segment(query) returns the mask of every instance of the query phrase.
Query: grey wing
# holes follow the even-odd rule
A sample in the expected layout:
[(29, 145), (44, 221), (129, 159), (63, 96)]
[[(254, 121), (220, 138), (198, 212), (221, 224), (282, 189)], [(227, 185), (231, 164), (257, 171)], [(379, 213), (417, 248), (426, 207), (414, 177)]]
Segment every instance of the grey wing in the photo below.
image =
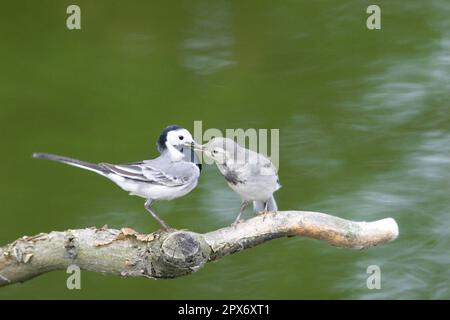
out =
[(182, 178), (169, 172), (167, 172), (161, 168), (156, 168), (144, 162), (137, 162), (125, 164), (121, 164), (117, 165), (106, 163), (101, 163), (100, 166), (112, 173), (127, 179), (130, 179), (153, 184), (173, 187), (182, 185), (186, 182)]
[(258, 157), (259, 155), (260, 162), (262, 166), (262, 173), (266, 174), (270, 174), (277, 175), (278, 171), (278, 170), (272, 162), (271, 160), (259, 154)]
[(248, 152), (247, 156), (249, 161), (246, 161), (244, 168), (243, 166), (243, 170), (249, 173), (265, 175), (277, 175), (277, 169), (271, 161), (266, 157), (251, 150), (245, 150)]
[(164, 180), (167, 185), (174, 186), (178, 186), (183, 185), (189, 182), (194, 179), (197, 179), (199, 175), (199, 169), (195, 164), (188, 162), (180, 161), (182, 162), (168, 162), (166, 163), (158, 169), (154, 165), (146, 163), (144, 165), (143, 173), (147, 178), (152, 179), (160, 179)]

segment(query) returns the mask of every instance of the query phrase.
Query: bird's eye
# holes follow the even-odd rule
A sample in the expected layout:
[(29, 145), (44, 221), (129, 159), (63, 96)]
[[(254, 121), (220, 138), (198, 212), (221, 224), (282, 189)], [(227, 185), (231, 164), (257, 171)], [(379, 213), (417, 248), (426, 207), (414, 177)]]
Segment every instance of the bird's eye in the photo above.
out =
[(218, 152), (215, 148), (213, 151), (214, 154), (217, 154)]
[(179, 138), (179, 140), (183, 140), (184, 138), (185, 137), (181, 135), (177, 138)]

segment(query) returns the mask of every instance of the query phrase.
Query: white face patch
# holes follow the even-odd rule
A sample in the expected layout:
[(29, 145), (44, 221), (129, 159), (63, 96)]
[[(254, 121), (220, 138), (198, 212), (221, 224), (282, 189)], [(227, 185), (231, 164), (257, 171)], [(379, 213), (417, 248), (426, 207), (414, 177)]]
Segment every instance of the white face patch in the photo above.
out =
[(167, 142), (166, 145), (171, 161), (179, 161), (183, 160), (184, 156), (184, 154), (182, 153), (177, 149), (173, 146)]
[(227, 152), (223, 149), (219, 147), (214, 147), (216, 148), (210, 149), (205, 152), (207, 156), (208, 156), (218, 163), (222, 163), (221, 164), (226, 162), (228, 157)]
[(173, 146), (178, 146), (182, 145), (187, 142), (188, 143), (189, 143), (193, 142), (193, 138), (189, 131), (185, 129), (180, 129), (168, 132), (167, 137), (167, 143)]

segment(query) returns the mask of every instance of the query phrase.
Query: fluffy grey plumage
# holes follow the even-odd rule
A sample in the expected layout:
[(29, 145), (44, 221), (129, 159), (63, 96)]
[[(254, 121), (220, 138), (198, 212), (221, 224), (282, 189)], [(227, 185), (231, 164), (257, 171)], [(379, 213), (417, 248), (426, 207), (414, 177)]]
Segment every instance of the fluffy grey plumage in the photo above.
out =
[(250, 201), (253, 202), (255, 210), (259, 212), (273, 211), (277, 212), (277, 206), (273, 195), (281, 186), (278, 178), (277, 169), (269, 159), (251, 150), (242, 147), (231, 139), (219, 137), (215, 137), (206, 144), (201, 146), (195, 145), (193, 146), (214, 160), (219, 170), (226, 180), (229, 186), (237, 193), (241, 196), (243, 202), (240, 213), (235, 222), (239, 221), (240, 216)]

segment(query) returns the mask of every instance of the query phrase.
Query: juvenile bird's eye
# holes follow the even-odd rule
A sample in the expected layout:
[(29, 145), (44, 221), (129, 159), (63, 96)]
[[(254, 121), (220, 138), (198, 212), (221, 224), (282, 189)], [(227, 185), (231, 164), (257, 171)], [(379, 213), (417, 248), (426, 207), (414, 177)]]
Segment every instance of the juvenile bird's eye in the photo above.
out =
[(181, 135), (177, 138), (179, 138), (179, 140), (183, 140), (184, 138), (185, 137)]
[(213, 151), (214, 154), (217, 154), (218, 152), (215, 148)]

